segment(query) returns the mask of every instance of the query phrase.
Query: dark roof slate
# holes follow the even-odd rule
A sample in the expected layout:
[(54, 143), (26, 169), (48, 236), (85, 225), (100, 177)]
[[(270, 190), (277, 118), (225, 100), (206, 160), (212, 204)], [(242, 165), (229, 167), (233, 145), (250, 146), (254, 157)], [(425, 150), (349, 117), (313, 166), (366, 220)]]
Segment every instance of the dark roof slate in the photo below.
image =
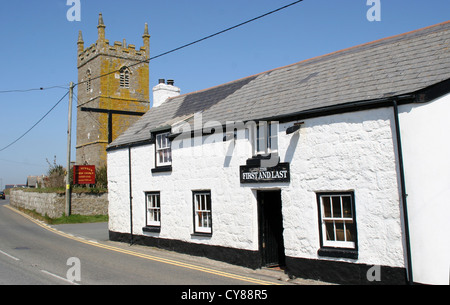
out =
[(415, 92), (450, 78), (450, 21), (419, 30), (365, 44), (314, 58), (200, 91), (182, 95), (168, 100), (159, 107), (150, 109), (145, 115), (109, 145), (110, 148), (149, 140), (150, 132), (170, 126), (177, 122), (191, 118), (194, 113), (202, 112), (203, 123), (210, 121), (218, 121), (224, 124), (228, 121), (243, 121), (263, 119), (270, 117), (287, 116), (293, 113), (343, 104), (351, 102), (375, 100), (388, 96), (398, 96)]

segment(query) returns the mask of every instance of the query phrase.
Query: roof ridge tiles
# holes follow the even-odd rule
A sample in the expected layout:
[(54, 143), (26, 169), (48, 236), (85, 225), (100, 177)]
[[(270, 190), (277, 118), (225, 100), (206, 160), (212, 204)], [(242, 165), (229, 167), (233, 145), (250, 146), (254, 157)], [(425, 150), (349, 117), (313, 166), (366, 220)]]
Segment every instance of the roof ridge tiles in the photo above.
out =
[(448, 52), (448, 42), (450, 38), (450, 20), (439, 24), (362, 44), (249, 76), (215, 86), (174, 97), (157, 108), (152, 108), (136, 123), (109, 145), (110, 148), (138, 142), (149, 138), (149, 132), (165, 122), (187, 114), (203, 110), (203, 119), (219, 121), (236, 120), (252, 120), (261, 119), (261, 115), (268, 117), (288, 116), (294, 113), (309, 111), (350, 103), (374, 100), (390, 96), (404, 96), (450, 79), (450, 52)]
[(224, 86), (232, 84), (232, 83), (241, 81), (248, 78), (255, 78), (261, 75), (268, 74), (272, 72), (280, 70), (299, 65), (304, 63), (313, 62), (318, 60), (324, 58), (343, 53), (347, 53), (349, 51), (356, 50), (379, 43), (392, 40), (397, 38), (401, 38), (413, 35), (413, 34), (422, 33), (426, 32), (427, 30), (436, 29), (443, 26), (450, 25), (450, 20), (444, 22), (422, 28), (399, 34), (364, 43), (358, 45), (335, 51), (325, 54), (303, 60), (283, 66), (275, 68), (248, 76), (247, 76), (218, 85), (195, 91), (186, 93), (175, 97), (168, 98), (168, 100), (175, 99), (204, 92)]

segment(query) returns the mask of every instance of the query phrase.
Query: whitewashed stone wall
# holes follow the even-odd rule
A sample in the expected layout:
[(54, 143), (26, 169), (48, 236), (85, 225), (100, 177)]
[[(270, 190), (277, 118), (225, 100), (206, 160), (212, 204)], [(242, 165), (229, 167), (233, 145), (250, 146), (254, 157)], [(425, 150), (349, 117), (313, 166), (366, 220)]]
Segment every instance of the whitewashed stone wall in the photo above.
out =
[[(286, 155), (294, 155), (291, 165), (291, 184), (283, 192), (283, 207), (286, 256), (317, 259), (317, 253), (320, 243), (316, 192), (329, 191), (354, 191), (357, 226), (359, 254), (358, 263), (399, 267), (404, 267), (403, 242), (400, 213), (399, 192), (397, 177), (397, 167), (393, 136), (394, 118), (392, 109), (385, 108), (376, 110), (357, 112), (306, 120), (299, 134), (288, 137), (280, 134), (280, 138), (290, 142), (280, 147), (295, 147), (295, 153), (287, 148)], [(340, 260), (354, 262), (349, 258)]]
[(450, 278), (450, 219), (450, 145), (449, 137), (450, 125), (450, 94), (426, 104), (405, 105), (400, 107), (400, 123), (402, 134), (405, 174), (411, 241), (413, 272), (414, 281), (425, 284), (431, 284), (448, 285)]
[[(173, 172), (151, 174), (154, 163), (154, 146), (131, 147), (133, 203), (133, 234), (153, 236), (170, 239), (250, 250), (258, 250), (258, 224), (256, 191), (264, 189), (281, 189), (284, 232), (285, 254), (290, 257), (320, 259), (317, 254), (320, 244), (316, 191), (354, 191), (355, 195), (359, 251), (359, 260), (341, 259), (336, 260), (404, 268), (404, 255), (397, 174), (397, 164), (393, 134), (394, 124), (392, 107), (374, 110), (357, 112), (305, 120), (299, 133), (286, 135), (285, 131), (292, 123), (280, 125), (279, 138), (279, 151), (281, 162), (290, 162), (291, 183), (252, 184), (240, 185), (239, 168), (251, 156), (249, 140), (239, 138), (230, 158), (226, 153), (230, 148), (230, 141), (213, 143), (178, 149), (176, 140), (173, 144)], [(128, 179), (128, 148), (108, 152), (108, 167), (110, 214), (110, 231), (130, 234), (130, 212)], [(192, 190), (211, 190), (213, 218), (213, 237), (193, 237), (193, 213)], [(143, 233), (141, 228), (145, 226), (145, 195), (146, 191), (161, 191), (161, 233)]]
[(109, 230), (120, 232), (125, 232), (130, 233), (130, 217), (129, 190), (128, 149), (112, 151), (107, 154), (108, 165), (107, 169), (108, 183), (109, 218)]

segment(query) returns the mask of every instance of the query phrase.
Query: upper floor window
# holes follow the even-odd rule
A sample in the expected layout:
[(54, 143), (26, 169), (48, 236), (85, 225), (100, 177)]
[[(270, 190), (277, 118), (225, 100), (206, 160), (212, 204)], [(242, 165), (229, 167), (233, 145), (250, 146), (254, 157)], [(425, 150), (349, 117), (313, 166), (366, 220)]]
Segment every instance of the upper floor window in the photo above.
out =
[(155, 148), (156, 154), (156, 166), (166, 166), (171, 165), (172, 160), (171, 143), (169, 139), (169, 132), (158, 134), (156, 136), (156, 144)]
[(130, 71), (128, 67), (122, 67), (120, 70), (120, 88), (129, 88), (130, 86)]
[(267, 155), (278, 151), (278, 125), (274, 122), (269, 123), (262, 121), (255, 125), (253, 132), (252, 139), (253, 151), (253, 155)]

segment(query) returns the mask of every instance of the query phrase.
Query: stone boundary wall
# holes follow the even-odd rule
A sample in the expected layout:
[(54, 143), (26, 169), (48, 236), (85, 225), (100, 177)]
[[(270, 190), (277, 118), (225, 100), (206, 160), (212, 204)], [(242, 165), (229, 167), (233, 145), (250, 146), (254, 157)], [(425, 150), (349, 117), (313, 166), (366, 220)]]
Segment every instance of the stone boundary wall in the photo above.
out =
[[(10, 197), (10, 205), (14, 207), (34, 210), (38, 213), (44, 216), (46, 215), (51, 218), (57, 218), (62, 217), (65, 212), (65, 194), (49, 193), (28, 192), (21, 190), (11, 190)], [(71, 207), (71, 214), (86, 215), (108, 215), (108, 193), (100, 194), (88, 194), (84, 193), (80, 194), (72, 194)]]

